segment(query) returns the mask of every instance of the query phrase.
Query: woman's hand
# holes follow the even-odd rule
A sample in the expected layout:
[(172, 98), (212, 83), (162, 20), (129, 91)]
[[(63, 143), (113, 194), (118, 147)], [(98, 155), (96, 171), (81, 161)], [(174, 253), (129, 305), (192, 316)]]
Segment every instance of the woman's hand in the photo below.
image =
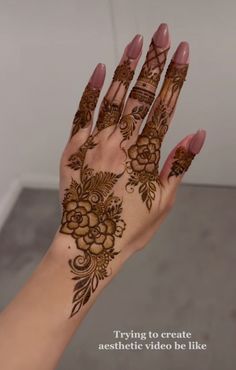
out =
[[(37, 370), (41, 369), (48, 370), (54, 369), (60, 357), (72, 336), (98, 295), (122, 266), (124, 261), (136, 251), (143, 248), (165, 217), (173, 204), (177, 187), (195, 155), (201, 150), (206, 133), (202, 130), (188, 136), (179, 143), (170, 154), (161, 170), (159, 166), (161, 144), (168, 129), (188, 67), (188, 44), (184, 42), (180, 44), (168, 68), (164, 82), (159, 94), (155, 100), (155, 93), (161, 73), (164, 67), (170, 44), (167, 26), (162, 24), (152, 39), (145, 63), (135, 85), (132, 89), (126, 102), (125, 97), (142, 50), (142, 37), (138, 35), (126, 48), (109, 89), (103, 100), (95, 127), (92, 132), (93, 116), (100, 90), (105, 79), (105, 66), (99, 63), (85, 90), (73, 122), (72, 131), (61, 160), (61, 177), (60, 190), (63, 209), (61, 226), (46, 254), (30, 278), (15, 298), (0, 314), (0, 357), (3, 370)], [(141, 123), (147, 118), (144, 128), (140, 133)], [(9, 355), (14, 347), (14, 357)], [(68, 316), (75, 317), (68, 321)]]
[[(75, 283), (71, 316), (75, 315), (87, 302), (101, 280), (107, 277), (110, 272), (111, 261), (120, 258), (124, 260), (145, 246), (166, 216), (173, 204), (177, 188), (195, 155), (199, 153), (205, 138), (205, 130), (200, 130), (195, 134), (188, 135), (172, 150), (161, 170), (159, 166), (161, 146), (170, 125), (181, 89), (187, 73), (189, 61), (189, 47), (187, 42), (180, 43), (168, 67), (163, 84), (156, 98), (155, 95), (159, 80), (164, 67), (170, 46), (169, 32), (166, 24), (161, 24), (153, 36), (147, 53), (145, 62), (135, 84), (126, 100), (127, 92), (142, 52), (142, 36), (138, 35), (127, 46), (116, 70), (111, 84), (101, 104), (97, 120), (94, 127), (94, 112), (105, 77), (105, 65), (99, 63), (85, 89), (73, 122), (72, 131), (61, 160), (61, 177), (60, 192), (63, 205), (63, 211), (60, 232), (69, 236), (71, 256), (69, 263)], [(141, 126), (145, 118), (146, 122), (141, 131)]]

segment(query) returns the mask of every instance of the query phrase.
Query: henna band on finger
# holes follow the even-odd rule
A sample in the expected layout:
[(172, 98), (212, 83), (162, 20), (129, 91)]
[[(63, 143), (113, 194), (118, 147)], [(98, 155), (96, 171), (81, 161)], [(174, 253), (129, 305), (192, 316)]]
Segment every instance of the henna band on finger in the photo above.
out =
[(131, 137), (137, 125), (138, 121), (143, 120), (146, 116), (155, 98), (155, 92), (159, 82), (161, 74), (165, 64), (167, 55), (169, 48), (162, 50), (157, 46), (156, 46), (152, 38), (146, 58), (144, 63), (135, 85), (132, 89), (130, 93), (129, 98), (135, 99), (143, 105), (138, 105), (132, 109), (131, 113), (128, 114), (122, 117), (119, 123), (120, 130), (124, 140), (129, 140)]
[(145, 103), (150, 106), (153, 102), (155, 97), (155, 93), (148, 90), (143, 89), (142, 87), (134, 86), (130, 94), (130, 97), (137, 100), (142, 103)]
[(145, 102), (150, 106), (153, 101), (155, 96), (155, 92), (159, 82), (161, 74), (165, 64), (167, 55), (169, 48), (160, 51), (160, 49), (155, 45), (153, 39), (149, 45), (149, 49), (147, 53), (145, 62), (138, 77), (136, 84), (131, 91), (130, 97), (136, 99), (140, 102)]
[[(118, 124), (123, 109), (124, 103), (125, 95), (134, 74), (134, 72), (131, 68), (131, 63), (129, 59), (126, 59), (122, 64), (118, 65), (114, 73), (112, 83), (119, 82), (117, 88), (114, 93), (113, 96), (108, 98), (109, 94), (109, 90), (102, 102), (100, 111), (96, 126), (98, 131), (100, 131), (110, 126)], [(118, 104), (115, 102), (118, 94), (121, 88), (125, 88), (122, 100)]]

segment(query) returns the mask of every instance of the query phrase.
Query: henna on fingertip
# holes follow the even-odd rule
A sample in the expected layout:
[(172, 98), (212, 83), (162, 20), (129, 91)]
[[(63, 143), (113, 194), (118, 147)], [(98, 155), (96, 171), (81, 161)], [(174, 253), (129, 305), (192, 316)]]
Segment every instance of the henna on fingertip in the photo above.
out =
[(79, 107), (74, 117), (72, 125), (72, 130), (71, 137), (78, 133), (79, 129), (88, 127), (92, 122), (92, 116), (97, 104), (100, 93), (101, 88), (104, 82), (105, 76), (105, 66), (106, 65), (99, 63), (95, 69), (84, 91), (80, 102)]
[(171, 169), (168, 176), (168, 179), (173, 176), (179, 176), (185, 173), (189, 168), (193, 160), (197, 154), (199, 154), (202, 148), (205, 141), (206, 135), (206, 131), (204, 130), (198, 130), (198, 131), (192, 138), (188, 146), (188, 147), (183, 146), (179, 146), (176, 150), (174, 155), (172, 164)]

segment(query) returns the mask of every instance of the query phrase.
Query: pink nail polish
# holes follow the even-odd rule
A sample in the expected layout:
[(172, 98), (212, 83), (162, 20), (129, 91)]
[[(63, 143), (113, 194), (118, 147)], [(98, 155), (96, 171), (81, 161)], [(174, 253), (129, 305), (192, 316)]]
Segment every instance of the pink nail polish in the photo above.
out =
[(91, 87), (101, 89), (102, 86), (105, 78), (106, 69), (105, 64), (99, 63), (96, 67), (91, 77), (89, 82)]
[(175, 52), (172, 58), (173, 61), (178, 64), (188, 64), (189, 62), (189, 46), (188, 42), (181, 42)]
[(206, 136), (206, 131), (204, 130), (198, 130), (196, 134), (193, 137), (189, 145), (189, 151), (194, 154), (198, 154), (201, 150), (203, 146)]
[(153, 41), (157, 47), (162, 48), (166, 48), (170, 46), (170, 39), (169, 34), (168, 25), (162, 22), (156, 31), (153, 36)]
[(139, 55), (141, 51), (143, 43), (143, 39), (142, 35), (137, 34), (133, 39), (129, 45), (126, 53), (128, 58), (131, 59), (136, 59)]

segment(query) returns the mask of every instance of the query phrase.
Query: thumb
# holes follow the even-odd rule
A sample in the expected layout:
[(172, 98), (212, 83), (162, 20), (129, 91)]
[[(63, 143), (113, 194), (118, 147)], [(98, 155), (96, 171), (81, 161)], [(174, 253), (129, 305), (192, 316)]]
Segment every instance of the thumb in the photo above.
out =
[(181, 182), (185, 172), (186, 172), (191, 164), (192, 160), (194, 159), (195, 155), (199, 154), (203, 146), (206, 136), (206, 130), (198, 130), (196, 134), (189, 135), (182, 140), (171, 152), (168, 157), (164, 165), (160, 174), (160, 179), (162, 184), (167, 190), (174, 191)]

